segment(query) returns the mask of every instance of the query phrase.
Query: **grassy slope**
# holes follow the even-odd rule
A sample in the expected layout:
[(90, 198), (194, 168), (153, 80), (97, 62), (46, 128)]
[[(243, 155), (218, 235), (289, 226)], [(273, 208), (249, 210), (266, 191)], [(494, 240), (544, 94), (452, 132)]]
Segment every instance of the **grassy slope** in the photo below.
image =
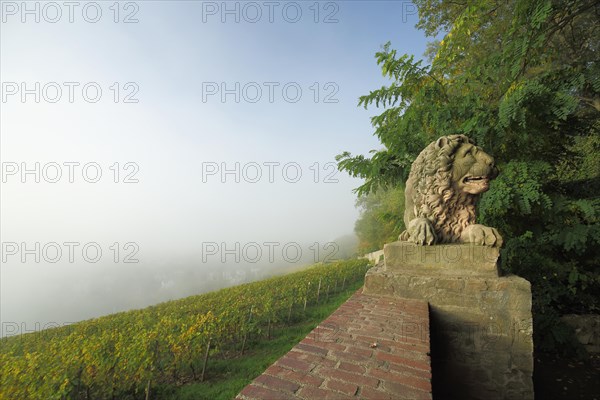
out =
[[(47, 399), (49, 393), (55, 393), (64, 373), (76, 385), (76, 372), (80, 365), (96, 368), (97, 359), (82, 359), (82, 350), (104, 362), (106, 351), (111, 352), (116, 344), (125, 350), (125, 358), (145, 357), (137, 341), (161, 326), (162, 318), (175, 318), (178, 327), (187, 323), (188, 318), (214, 309), (218, 313), (241, 307), (246, 310), (251, 303), (259, 307), (275, 296), (281, 299), (281, 293), (289, 295), (290, 282), (299, 287), (290, 294), (297, 299), (289, 316), (286, 297), (283, 303), (285, 316), (280, 316), (279, 323), (273, 326), (269, 340), (266, 336), (266, 320), (262, 321), (245, 344), (245, 355), (239, 356), (240, 342), (233, 342), (216, 354), (212, 349), (209, 357), (204, 382), (191, 381), (191, 377), (176, 380), (153, 378), (150, 399), (228, 399), (233, 397), (247, 384), (288, 351), (359, 288), (364, 283), (364, 261), (349, 260), (341, 263), (341, 268), (318, 265), (279, 277), (159, 304), (145, 309), (119, 313), (33, 334), (1, 339), (0, 364), (0, 399), (20, 397)], [(107, 395), (98, 391), (112, 383), (106, 380), (97, 380), (94, 375), (91, 385), (85, 381), (82, 392), (65, 394), (66, 398), (86, 398), (85, 387), (93, 388), (92, 398)], [(143, 399), (145, 385), (136, 384), (135, 394), (121, 383), (131, 381), (121, 376), (118, 397), (132, 399)], [(302, 286), (313, 281), (306, 310), (302, 311)], [(316, 304), (316, 284), (323, 276), (323, 286), (319, 304)], [(205, 352), (199, 352), (193, 356), (200, 365)], [(35, 354), (34, 363), (24, 354)], [(346, 282), (345, 290), (341, 290), (341, 277)], [(42, 374), (43, 380), (37, 379), (36, 374)], [(172, 330), (158, 331), (162, 335)], [(112, 344), (104, 343), (105, 338)]]
[(275, 361), (285, 354), (302, 339), (323, 320), (327, 317), (349, 298), (356, 290), (362, 286), (362, 282), (358, 282), (342, 292), (330, 297), (325, 301), (307, 308), (306, 315), (304, 319), (288, 326), (275, 327), (271, 340), (262, 339), (253, 342), (246, 354), (233, 360), (229, 359), (225, 360), (219, 359), (209, 361), (208, 375), (206, 381), (202, 383), (192, 383), (178, 387), (174, 386), (162, 387), (159, 393), (154, 393), (158, 398), (172, 400), (231, 399), (243, 388)]

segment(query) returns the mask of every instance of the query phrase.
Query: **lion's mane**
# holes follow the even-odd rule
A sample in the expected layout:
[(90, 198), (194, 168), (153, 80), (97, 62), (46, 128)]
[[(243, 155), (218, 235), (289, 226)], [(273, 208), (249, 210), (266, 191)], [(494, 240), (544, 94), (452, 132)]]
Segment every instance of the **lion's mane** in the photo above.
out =
[(413, 210), (415, 218), (427, 218), (432, 224), (437, 236), (437, 243), (449, 243), (458, 241), (463, 230), (469, 225), (475, 223), (475, 205), (480, 195), (463, 194), (459, 196), (455, 191), (452, 184), (452, 168), (456, 152), (464, 143), (475, 143), (465, 135), (452, 135), (446, 137), (445, 143), (440, 147), (438, 142), (431, 143), (421, 152), (412, 165), (407, 183), (412, 189)]

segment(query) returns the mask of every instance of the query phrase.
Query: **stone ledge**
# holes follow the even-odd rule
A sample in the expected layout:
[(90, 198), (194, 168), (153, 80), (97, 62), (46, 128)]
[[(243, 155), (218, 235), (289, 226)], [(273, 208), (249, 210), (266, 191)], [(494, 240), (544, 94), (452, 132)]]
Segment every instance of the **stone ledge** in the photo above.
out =
[[(409, 299), (426, 300), (433, 306), (444, 305), (450, 305), (475, 309), (485, 312), (489, 309), (524, 310), (530, 313), (531, 307), (531, 286), (528, 281), (515, 275), (500, 277), (458, 276), (443, 274), (435, 275), (427, 273), (418, 274), (411, 270), (391, 271), (385, 266), (372, 267), (366, 274), (365, 279), (364, 293), (370, 295), (382, 295)], [(506, 290), (510, 290), (510, 296)]]
[(407, 242), (398, 241), (384, 245), (384, 257), (386, 271), (392, 271), (407, 274), (431, 275), (462, 276), (476, 276), (499, 277), (497, 262), (499, 256), (499, 248), (466, 244), (453, 244), (429, 246), (422, 246)]

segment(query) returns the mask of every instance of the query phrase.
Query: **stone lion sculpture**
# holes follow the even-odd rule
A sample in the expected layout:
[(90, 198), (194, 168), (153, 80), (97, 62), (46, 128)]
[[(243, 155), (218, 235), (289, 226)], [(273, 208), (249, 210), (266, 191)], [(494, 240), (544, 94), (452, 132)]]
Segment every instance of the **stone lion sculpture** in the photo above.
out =
[(481, 194), (489, 189), (489, 182), (498, 176), (498, 170), (495, 166), (493, 157), (486, 153), (465, 135), (453, 135), (442, 137), (428, 145), (413, 162), (405, 190), (405, 206), (404, 221), (407, 228), (400, 236), (400, 240), (413, 242), (422, 245), (431, 245), (445, 243), (470, 243), (500, 247), (504, 241), (496, 229), (475, 223), (476, 217), (475, 206)]

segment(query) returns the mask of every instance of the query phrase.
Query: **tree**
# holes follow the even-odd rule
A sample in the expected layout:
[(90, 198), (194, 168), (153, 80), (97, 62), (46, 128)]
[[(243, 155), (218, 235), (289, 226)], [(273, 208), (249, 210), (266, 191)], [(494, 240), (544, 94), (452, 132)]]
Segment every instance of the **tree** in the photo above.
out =
[(398, 187), (371, 193), (359, 197), (356, 202), (356, 206), (360, 209), (361, 214), (355, 225), (355, 232), (359, 239), (358, 250), (360, 254), (364, 254), (382, 249), (384, 244), (397, 240), (398, 236), (404, 229), (403, 215), (404, 205), (404, 189), (400, 186)]
[(481, 2), (416, 0), (420, 18), (417, 26), (431, 37), (444, 34), (443, 40), (431, 42), (427, 51), (427, 64), (411, 55), (398, 56), (388, 42), (375, 57), (391, 83), (360, 98), (359, 106), (387, 108), (372, 119), (376, 134), (385, 148), (374, 152), (370, 158), (345, 152), (337, 156), (339, 169), (366, 180), (357, 190), (359, 195), (399, 185), (406, 179), (412, 162), (423, 147), (440, 136), (459, 133), (469, 135), (496, 158), (501, 174), (481, 200), (479, 220), (488, 225), (498, 227), (506, 240), (502, 255), (504, 271), (520, 274), (532, 282), (537, 342), (542, 347), (566, 340), (563, 329), (555, 320), (561, 314), (571, 312), (595, 312), (599, 311), (600, 267), (596, 247), (600, 242), (600, 166), (597, 155), (600, 148), (600, 5), (597, 1), (560, 0), (550, 1), (534, 0), (486, 1)]

